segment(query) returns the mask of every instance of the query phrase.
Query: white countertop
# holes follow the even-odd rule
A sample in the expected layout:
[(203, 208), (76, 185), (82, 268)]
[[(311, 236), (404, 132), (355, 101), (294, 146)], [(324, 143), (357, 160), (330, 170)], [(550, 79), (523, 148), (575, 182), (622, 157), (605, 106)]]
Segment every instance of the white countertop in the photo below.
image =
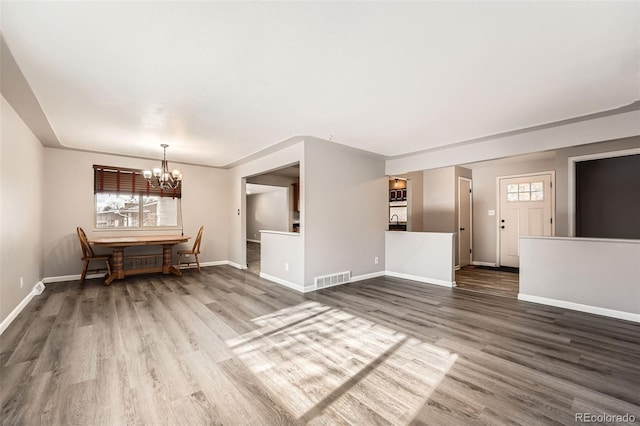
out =
[(300, 236), (301, 234), (297, 232), (288, 232), (282, 231), (264, 230), (259, 230), (260, 233), (276, 234), (285, 235), (296, 236)]

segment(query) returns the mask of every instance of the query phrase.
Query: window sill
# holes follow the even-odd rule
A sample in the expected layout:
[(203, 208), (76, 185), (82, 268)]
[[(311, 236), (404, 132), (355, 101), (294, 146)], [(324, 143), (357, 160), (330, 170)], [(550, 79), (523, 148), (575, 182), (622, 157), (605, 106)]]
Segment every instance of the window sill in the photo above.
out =
[(135, 227), (127, 228), (93, 228), (92, 232), (128, 232), (126, 233), (135, 232), (153, 232), (176, 231), (182, 231), (182, 227), (178, 226), (168, 226), (166, 227), (149, 227), (139, 228)]

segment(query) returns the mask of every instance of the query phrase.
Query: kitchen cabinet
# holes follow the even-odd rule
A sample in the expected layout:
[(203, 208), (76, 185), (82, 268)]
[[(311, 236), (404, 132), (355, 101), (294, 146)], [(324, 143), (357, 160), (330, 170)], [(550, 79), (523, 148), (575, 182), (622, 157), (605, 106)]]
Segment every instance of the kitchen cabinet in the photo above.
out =
[(406, 188), (403, 188), (399, 189), (390, 189), (389, 192), (389, 202), (407, 201), (407, 190)]
[(293, 191), (293, 211), (298, 212), (300, 211), (300, 197), (299, 184), (295, 183), (293, 185), (292, 183)]

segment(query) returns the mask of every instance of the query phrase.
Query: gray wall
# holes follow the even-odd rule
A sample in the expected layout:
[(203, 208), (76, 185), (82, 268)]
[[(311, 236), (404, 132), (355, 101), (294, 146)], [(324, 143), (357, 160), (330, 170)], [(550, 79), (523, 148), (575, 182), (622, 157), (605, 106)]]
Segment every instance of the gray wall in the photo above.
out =
[(556, 193), (556, 236), (568, 236), (569, 229), (568, 206), (569, 201), (568, 188), (568, 159), (571, 157), (636, 148), (640, 148), (640, 136), (627, 138), (604, 142), (578, 146), (557, 150), (555, 156), (555, 164), (557, 184)]
[[(157, 161), (86, 152), (46, 148), (45, 153), (44, 169), (47, 177), (56, 182), (64, 182), (68, 189), (61, 195), (47, 190), (44, 194), (44, 205), (47, 206), (43, 216), (44, 226), (44, 276), (50, 277), (80, 274), (82, 264), (80, 260), (81, 253), (76, 233), (76, 226), (82, 226), (89, 237), (106, 236), (114, 236), (135, 232), (140, 235), (180, 233), (180, 229), (152, 231), (112, 231), (94, 231), (93, 164), (109, 165), (144, 169), (154, 166)], [(182, 206), (184, 233), (194, 239), (201, 224), (205, 226), (202, 242), (200, 262), (223, 261), (228, 259), (227, 240), (229, 195), (228, 170), (179, 164), (170, 162), (170, 166), (180, 167), (184, 174)], [(129, 248), (125, 253), (159, 251), (158, 246), (145, 248)], [(192, 240), (183, 246), (191, 248)]]
[(426, 170), (469, 163), (557, 149), (636, 136), (640, 135), (640, 111), (636, 110), (625, 112), (595, 117), (587, 120), (579, 118), (540, 126), (535, 128), (511, 132), (504, 134), (477, 139), (472, 141), (434, 148), (410, 155), (397, 156), (386, 161), (386, 175), (396, 175), (413, 171)]
[[(266, 173), (275, 170), (298, 163), (300, 167), (300, 191), (302, 203), (304, 202), (305, 191), (304, 186), (304, 137), (293, 137), (287, 141), (287, 146), (277, 151), (265, 154), (261, 157), (240, 164), (230, 169), (228, 185), (230, 192), (230, 204), (227, 211), (226, 224), (229, 230), (228, 239), (228, 258), (236, 267), (243, 267), (246, 263), (246, 181), (248, 177)], [(302, 228), (301, 238), (304, 239), (304, 207), (300, 213), (300, 220)]]
[[(383, 157), (350, 148), (330, 142), (307, 137), (305, 141), (304, 188), (304, 213), (303, 232), (305, 236), (305, 284), (313, 283), (313, 277), (350, 270), (356, 276), (384, 271), (384, 233), (388, 225), (388, 179), (384, 173), (384, 161)], [(374, 263), (375, 256), (379, 258), (379, 264)]]
[[(457, 233), (458, 223), (458, 177), (472, 178), (472, 171), (464, 167), (456, 166), (423, 171), (423, 191), (422, 195), (423, 215), (423, 224), (422, 231), (427, 232), (444, 232)], [(457, 266), (459, 254), (456, 247), (454, 261)]]
[(548, 158), (533, 160), (525, 160), (520, 162), (507, 164), (496, 164), (496, 162), (489, 162), (473, 166), (473, 253), (472, 260), (478, 262), (497, 263), (496, 253), (498, 229), (496, 222), (496, 216), (489, 216), (488, 211), (493, 210), (497, 213), (498, 208), (497, 201), (497, 177), (555, 170), (555, 160), (551, 154)]
[[(293, 210), (294, 197), (292, 184), (299, 183), (299, 177), (291, 178), (277, 175), (278, 171), (276, 169), (275, 174), (270, 173), (253, 176), (246, 178), (246, 183), (285, 187), (289, 189), (288, 194), (288, 202), (290, 207), (288, 213), (288, 222), (287, 228), (290, 232), (294, 222), (299, 222), (300, 216), (299, 212)], [(247, 232), (247, 239), (257, 239), (250, 236), (254, 233)]]
[(630, 240), (555, 238), (546, 238), (526, 237), (521, 239), (520, 291), (519, 298), (526, 300), (590, 312), (640, 322), (640, 263), (640, 241)]
[(247, 195), (246, 205), (247, 219), (247, 239), (261, 241), (260, 230), (289, 231), (289, 209), (288, 194), (289, 192), (287, 188), (280, 188), (280, 189), (263, 193), (253, 194)]
[(455, 205), (456, 195), (455, 167), (448, 167), (431, 170), (427, 170), (423, 172), (423, 230), (426, 232), (455, 232)]
[(640, 147), (640, 136), (618, 140), (584, 145), (552, 151), (539, 155), (523, 156), (521, 161), (504, 163), (504, 160), (489, 161), (473, 165), (473, 261), (492, 263), (497, 263), (496, 248), (498, 233), (495, 216), (488, 216), (488, 210), (497, 210), (497, 189), (496, 177), (555, 170), (556, 174), (555, 190), (556, 212), (554, 219), (556, 227), (555, 235), (561, 237), (568, 236), (568, 157), (628, 149)]
[[(59, 209), (57, 205), (45, 207), (42, 202), (44, 186), (44, 149), (38, 140), (2, 96), (0, 120), (0, 235), (0, 322), (4, 320), (32, 290), (34, 286), (43, 276), (42, 213), (47, 214), (52, 210)], [(20, 277), (22, 276), (24, 285), (20, 289)]]

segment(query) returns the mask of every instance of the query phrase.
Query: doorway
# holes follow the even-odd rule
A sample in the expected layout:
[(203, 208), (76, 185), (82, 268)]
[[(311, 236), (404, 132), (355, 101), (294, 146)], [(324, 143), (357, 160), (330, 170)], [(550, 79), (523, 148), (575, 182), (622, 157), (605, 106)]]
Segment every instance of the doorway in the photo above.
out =
[(245, 211), (243, 220), (244, 230), (243, 240), (245, 259), (245, 264), (247, 271), (260, 276), (262, 264), (261, 231), (292, 232), (299, 232), (300, 228), (299, 186), (300, 182), (300, 166), (298, 162), (290, 165), (243, 178), (244, 184), (244, 199), (243, 206)]
[(519, 237), (524, 236), (551, 236), (555, 234), (555, 225), (552, 220), (555, 215), (555, 201), (554, 186), (555, 172), (551, 171), (537, 174), (530, 174), (514, 176), (498, 177), (498, 232), (499, 232), (497, 253), (498, 253), (499, 266), (519, 268)]
[(458, 179), (458, 228), (457, 239), (459, 268), (472, 264), (472, 206), (473, 204), (472, 183), (471, 179), (460, 177)]

